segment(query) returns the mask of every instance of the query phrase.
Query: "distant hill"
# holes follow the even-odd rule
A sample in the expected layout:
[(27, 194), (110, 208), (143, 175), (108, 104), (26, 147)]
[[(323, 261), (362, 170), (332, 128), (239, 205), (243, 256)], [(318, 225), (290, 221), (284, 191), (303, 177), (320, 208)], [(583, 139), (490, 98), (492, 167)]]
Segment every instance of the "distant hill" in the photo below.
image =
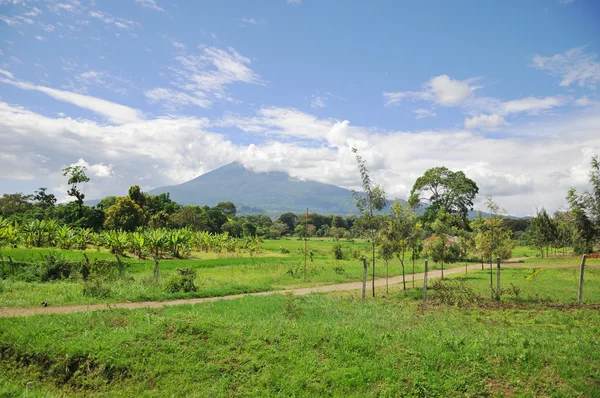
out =
[(240, 214), (249, 213), (255, 214), (262, 213), (274, 217), (286, 212), (303, 213), (308, 206), (310, 213), (345, 215), (356, 213), (356, 208), (350, 191), (331, 184), (326, 184), (314, 181), (296, 179), (283, 172), (253, 172), (236, 161), (181, 184), (157, 188), (149, 191), (150, 195), (169, 192), (171, 199), (181, 204), (188, 205), (204, 205), (213, 206), (222, 201), (232, 201), (238, 208)]

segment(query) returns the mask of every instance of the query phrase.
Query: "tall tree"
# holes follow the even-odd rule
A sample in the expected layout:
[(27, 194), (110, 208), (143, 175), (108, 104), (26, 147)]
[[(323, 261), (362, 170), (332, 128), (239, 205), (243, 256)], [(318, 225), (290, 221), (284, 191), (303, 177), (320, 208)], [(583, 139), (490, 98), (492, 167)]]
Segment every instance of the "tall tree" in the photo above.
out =
[(593, 250), (594, 244), (600, 235), (600, 161), (598, 156), (593, 156), (591, 162), (591, 170), (589, 176), (592, 187), (591, 191), (586, 191), (580, 194), (574, 189), (569, 190), (567, 198), (570, 208), (575, 220), (574, 227), (574, 251), (581, 254), (588, 253)]
[(228, 201), (226, 202), (219, 202), (215, 207), (221, 210), (226, 216), (231, 217), (235, 217), (237, 211), (236, 207), (232, 202)]
[(33, 199), (37, 205), (44, 209), (50, 208), (55, 206), (57, 200), (54, 194), (50, 194), (46, 193), (47, 189), (48, 188), (42, 187), (35, 191), (35, 195)]
[(114, 205), (109, 208), (106, 213), (107, 217), (104, 223), (104, 228), (115, 230), (133, 231), (138, 227), (143, 226), (144, 222), (144, 217), (143, 212), (140, 206), (127, 196), (128, 197), (119, 197)]
[(364, 160), (358, 153), (357, 148), (352, 149), (355, 156), (362, 182), (363, 194), (352, 190), (352, 194), (355, 199), (356, 205), (362, 215), (360, 224), (361, 230), (371, 239), (372, 253), (372, 294), (375, 298), (375, 239), (377, 232), (380, 227), (380, 220), (375, 215), (375, 213), (382, 210), (386, 207), (387, 201), (385, 191), (379, 186), (374, 184), (370, 177), (368, 169)]
[(85, 173), (87, 169), (85, 166), (69, 166), (62, 170), (64, 176), (69, 176), (68, 183), (71, 187), (67, 192), (68, 195), (76, 198), (76, 202), (79, 210), (80, 216), (82, 215), (82, 210), (83, 202), (85, 195), (78, 186), (82, 184), (90, 181), (90, 179)]
[(463, 227), (468, 227), (468, 213), (473, 207), (473, 202), (479, 190), (475, 182), (467, 177), (462, 171), (453, 172), (445, 167), (435, 167), (427, 170), (422, 176), (417, 179), (410, 193), (409, 206), (415, 208), (424, 200), (428, 202), (430, 206), (426, 211), (423, 217), (426, 223), (430, 224), (437, 216), (439, 210), (443, 208), (448, 213), (460, 215), (463, 222)]

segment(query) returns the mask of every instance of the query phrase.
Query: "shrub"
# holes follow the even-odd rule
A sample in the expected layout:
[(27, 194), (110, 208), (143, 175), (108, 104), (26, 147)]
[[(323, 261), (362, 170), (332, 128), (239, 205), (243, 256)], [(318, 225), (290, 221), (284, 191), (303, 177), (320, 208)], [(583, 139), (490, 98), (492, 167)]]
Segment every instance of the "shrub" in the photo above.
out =
[(335, 246), (334, 244), (333, 250), (334, 258), (337, 260), (342, 260), (344, 257), (344, 253), (341, 244), (336, 244)]
[(181, 269), (180, 271), (181, 274), (172, 277), (167, 281), (165, 289), (168, 293), (176, 293), (181, 292), (188, 293), (197, 291), (197, 288), (194, 282), (195, 276), (194, 272), (186, 269), (183, 273)]
[(109, 296), (111, 291), (110, 292), (110, 287), (102, 283), (98, 280), (93, 281), (85, 283), (83, 289), (83, 295), (89, 297), (101, 298), (105, 298)]

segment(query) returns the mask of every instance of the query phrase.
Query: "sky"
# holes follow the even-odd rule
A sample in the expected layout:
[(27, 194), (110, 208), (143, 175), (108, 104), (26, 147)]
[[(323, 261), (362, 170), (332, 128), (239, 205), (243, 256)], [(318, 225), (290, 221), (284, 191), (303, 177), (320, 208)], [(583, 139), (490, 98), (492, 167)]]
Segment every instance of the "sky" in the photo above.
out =
[(255, 171), (284, 171), (295, 177), (359, 189), (360, 180), (352, 147), (366, 160), (374, 182), (383, 186), (390, 199), (407, 197), (415, 180), (429, 168), (441, 166), (464, 171), (481, 189), (475, 206), (482, 209), (487, 194), (511, 214), (526, 217), (542, 207), (552, 211), (564, 208), (568, 189), (587, 190), (591, 156), (600, 153), (600, 3), (594, 0), (462, 1), (376, 1), (282, 0), (248, 1), (122, 0), (0, 0), (0, 193), (31, 192), (42, 186), (66, 201), (66, 179), (60, 171), (70, 165), (86, 165), (91, 181), (83, 188), (88, 199), (125, 194), (130, 185), (138, 185), (144, 190), (184, 182), (236, 160)]

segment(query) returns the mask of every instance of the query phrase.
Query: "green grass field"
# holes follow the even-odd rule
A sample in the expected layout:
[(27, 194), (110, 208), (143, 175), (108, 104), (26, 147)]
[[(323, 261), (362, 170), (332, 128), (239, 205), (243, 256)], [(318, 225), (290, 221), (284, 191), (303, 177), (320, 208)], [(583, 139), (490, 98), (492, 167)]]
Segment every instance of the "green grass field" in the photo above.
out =
[(110, 396), (118, 397), (189, 396), (221, 397), (238, 396), (412, 396), (436, 397), (459, 396), (597, 396), (600, 386), (600, 352), (598, 345), (600, 314), (597, 309), (573, 309), (557, 310), (536, 306), (517, 308), (456, 307), (432, 303), (426, 310), (411, 298), (381, 298), (364, 302), (351, 298), (312, 295), (300, 298), (276, 295), (154, 310), (110, 311), (24, 318), (0, 319), (0, 394), (7, 396)]
[[(207, 297), (304, 287), (358, 281), (362, 279), (363, 270), (361, 261), (356, 257), (369, 253), (370, 245), (366, 242), (340, 242), (317, 240), (308, 242), (309, 252), (313, 252), (312, 261), (308, 255), (306, 278), (304, 282), (304, 242), (297, 240), (265, 241), (262, 253), (252, 257), (245, 253), (193, 253), (189, 259), (160, 259), (160, 276), (158, 282), (153, 279), (154, 260), (139, 260), (134, 257), (122, 258), (126, 265), (124, 275), (114, 280), (102, 282), (103, 294), (98, 297), (83, 294), (84, 282), (79, 278), (42, 283), (0, 278), (0, 307), (37, 307), (43, 300), (54, 306), (84, 304), (145, 301), (158, 301), (182, 298)], [(14, 261), (38, 262), (45, 255), (54, 253), (76, 262), (83, 258), (82, 252), (74, 250), (32, 249), (3, 249), (0, 254), (5, 260), (3, 266), (7, 268), (9, 255)], [(196, 272), (195, 283), (198, 288), (196, 292), (167, 293), (165, 287), (170, 278), (178, 274), (176, 268), (188, 268)], [(87, 250), (87, 254), (90, 259), (114, 260), (114, 256), (106, 251)], [(389, 276), (401, 275), (400, 261), (395, 259), (389, 262)], [(386, 277), (385, 263), (379, 258), (376, 262), (376, 278)], [(332, 247), (336, 244), (342, 245), (346, 257), (342, 260), (335, 260)], [(418, 259), (415, 265), (415, 273), (424, 271), (424, 259)], [(406, 274), (413, 272), (409, 259), (410, 253), (406, 254)], [(430, 270), (440, 269), (441, 265), (431, 263)], [(291, 253), (283, 254), (280, 249), (281, 245)], [(445, 267), (461, 266), (456, 264)], [(372, 271), (369, 266), (369, 278)]]
[[(600, 267), (591, 262), (585, 273), (584, 308), (576, 307), (578, 267), (562, 268), (561, 263), (544, 265), (524, 263), (502, 265), (502, 297), (499, 302), (491, 299), (488, 267), (449, 276), (447, 282), (430, 281), (427, 306), (422, 305), (422, 282), (416, 281), (417, 288), (404, 291), (399, 284), (391, 287), (388, 295), (381, 287), (377, 299), (360, 300), (360, 290), (303, 296), (276, 295), (156, 309), (99, 311), (25, 318), (0, 318), (0, 396), (47, 397), (86, 396), (125, 397), (197, 396), (201, 397), (326, 396), (372, 396), (439, 397), (458, 396), (527, 397), (550, 396), (600, 396), (600, 311)], [(295, 250), (304, 243), (299, 241), (266, 241), (264, 253), (256, 258), (203, 255), (187, 260), (164, 259), (160, 271), (166, 275), (177, 267), (195, 267), (201, 291), (194, 294), (219, 295), (234, 291), (234, 283), (263, 290), (303, 284), (302, 279), (286, 273), (286, 266), (304, 257)], [(44, 293), (54, 292), (66, 302), (81, 302), (81, 280), (34, 284), (3, 279), (0, 294), (3, 303), (36, 305)], [(141, 298), (142, 287), (160, 299), (173, 298), (152, 284), (151, 262), (128, 259), (127, 276), (111, 282), (111, 301), (126, 297)], [(360, 279), (360, 266), (356, 260), (333, 260), (327, 251), (334, 243), (324, 241), (314, 246), (314, 262), (325, 269), (310, 275), (306, 285)], [(18, 249), (10, 253), (17, 260), (43, 252)], [(90, 251), (88, 255), (111, 259), (108, 253)], [(333, 270), (340, 265), (347, 271), (342, 276)], [(281, 255), (279, 247), (282, 243), (291, 253)], [(76, 259), (82, 253), (68, 252), (63, 255)], [(578, 264), (578, 258), (567, 259), (570, 266)]]

